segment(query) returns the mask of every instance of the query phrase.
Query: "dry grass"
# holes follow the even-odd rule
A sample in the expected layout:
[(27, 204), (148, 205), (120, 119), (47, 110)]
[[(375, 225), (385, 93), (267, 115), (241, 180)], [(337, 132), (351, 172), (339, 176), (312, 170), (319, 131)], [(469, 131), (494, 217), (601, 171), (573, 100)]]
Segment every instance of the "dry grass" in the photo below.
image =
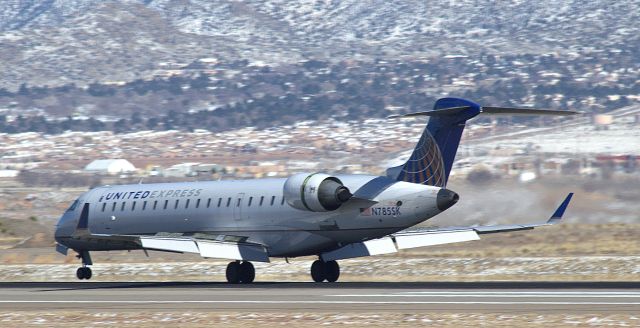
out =
[(358, 327), (427, 327), (476, 327), (480, 326), (503, 327), (585, 327), (617, 326), (636, 327), (640, 325), (640, 317), (628, 314), (600, 314), (595, 309), (592, 313), (584, 314), (512, 313), (362, 313), (345, 313), (302, 312), (298, 313), (266, 312), (243, 313), (239, 312), (142, 312), (133, 311), (115, 312), (51, 311), (46, 313), (36, 312), (0, 312), (0, 325), (7, 328), (33, 326), (54, 327), (99, 327), (103, 326), (130, 327), (156, 327), (160, 325), (171, 325), (181, 327), (211, 327), (222, 326), (231, 328), (284, 326), (289, 327), (341, 326)]

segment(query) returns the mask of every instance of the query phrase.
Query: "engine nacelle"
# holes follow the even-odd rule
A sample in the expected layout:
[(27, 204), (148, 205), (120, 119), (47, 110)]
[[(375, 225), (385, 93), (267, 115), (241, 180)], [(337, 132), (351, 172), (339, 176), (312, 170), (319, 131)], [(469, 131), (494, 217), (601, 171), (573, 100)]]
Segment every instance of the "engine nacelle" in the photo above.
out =
[(300, 173), (292, 176), (287, 179), (284, 185), (284, 195), (285, 199), (289, 205), (297, 209), (316, 212), (323, 212), (336, 210), (345, 202), (350, 199), (352, 195), (348, 188), (344, 186), (338, 178), (321, 173)]

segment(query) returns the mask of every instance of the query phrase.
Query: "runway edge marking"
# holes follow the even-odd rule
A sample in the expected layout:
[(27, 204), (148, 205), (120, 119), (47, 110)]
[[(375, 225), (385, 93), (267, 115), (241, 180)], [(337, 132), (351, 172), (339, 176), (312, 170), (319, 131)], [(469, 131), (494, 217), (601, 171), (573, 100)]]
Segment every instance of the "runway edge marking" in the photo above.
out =
[(106, 300), (102, 301), (92, 300), (53, 300), (49, 301), (41, 300), (0, 300), (0, 304), (14, 303), (70, 304), (80, 303), (91, 304), (171, 304), (188, 303), (195, 304), (199, 303), (206, 304), (449, 304), (472, 305), (476, 304), (481, 305), (516, 305), (520, 304), (535, 305), (640, 305), (640, 302), (557, 302), (551, 301), (547, 302), (543, 301), (537, 302), (526, 301), (520, 302), (488, 301), (302, 301), (298, 300), (282, 301), (277, 301), (229, 300), (224, 301), (208, 300), (187, 300), (165, 301), (139, 300), (141, 301), (131, 300)]

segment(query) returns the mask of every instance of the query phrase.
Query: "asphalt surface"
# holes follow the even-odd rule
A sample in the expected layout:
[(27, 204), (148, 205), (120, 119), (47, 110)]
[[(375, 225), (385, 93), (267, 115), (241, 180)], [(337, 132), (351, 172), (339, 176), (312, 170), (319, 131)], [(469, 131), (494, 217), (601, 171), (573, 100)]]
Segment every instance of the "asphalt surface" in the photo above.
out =
[(327, 283), (273, 283), (265, 282), (248, 285), (230, 285), (221, 283), (187, 282), (83, 282), (23, 283), (0, 283), (0, 311), (47, 311), (63, 310), (108, 311), (181, 310), (216, 311), (258, 311), (305, 312), (312, 311), (357, 312), (470, 311), (493, 312), (598, 313), (640, 313), (640, 282), (483, 282), (377, 283), (357, 282)]

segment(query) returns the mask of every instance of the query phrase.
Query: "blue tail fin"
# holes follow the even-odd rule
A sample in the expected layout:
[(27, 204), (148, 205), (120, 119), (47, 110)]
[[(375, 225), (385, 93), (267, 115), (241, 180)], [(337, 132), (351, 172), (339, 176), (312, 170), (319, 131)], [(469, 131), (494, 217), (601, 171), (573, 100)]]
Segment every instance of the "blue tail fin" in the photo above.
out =
[(392, 168), (387, 171), (388, 175), (392, 175), (396, 180), (442, 187), (445, 187), (451, 170), (466, 121), (476, 116), (481, 112), (481, 108), (478, 104), (464, 99), (452, 98), (441, 98), (434, 104), (434, 110), (423, 114), (430, 116), (429, 122), (408, 161), (400, 167)]
[(578, 114), (581, 112), (560, 110), (543, 110), (528, 108), (494, 107), (480, 106), (472, 101), (456, 98), (441, 98), (435, 104), (433, 110), (429, 111), (389, 116), (397, 117), (429, 116), (430, 120), (410, 158), (405, 164), (387, 169), (387, 176), (397, 180), (441, 187), (445, 187), (452, 167), (466, 121), (482, 113), (490, 115), (544, 115), (565, 116)]

